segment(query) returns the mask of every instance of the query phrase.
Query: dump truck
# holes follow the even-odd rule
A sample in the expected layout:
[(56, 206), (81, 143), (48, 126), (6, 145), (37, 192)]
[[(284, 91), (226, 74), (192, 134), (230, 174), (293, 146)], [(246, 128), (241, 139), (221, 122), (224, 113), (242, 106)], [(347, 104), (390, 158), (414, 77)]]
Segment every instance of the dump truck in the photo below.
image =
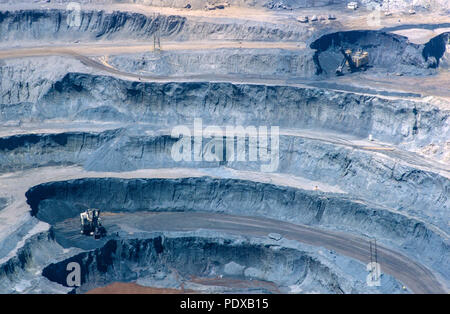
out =
[(106, 235), (106, 229), (102, 225), (100, 215), (100, 210), (96, 209), (88, 209), (87, 211), (80, 213), (81, 230), (81, 234), (92, 236), (96, 239), (98, 239)]
[(365, 51), (359, 50), (352, 54), (352, 50), (348, 49), (347, 50), (341, 49), (341, 53), (342, 53), (344, 57), (342, 61), (336, 70), (336, 76), (340, 76), (344, 74), (344, 67), (347, 66), (350, 72), (354, 72), (366, 69), (368, 65), (369, 61), (369, 54)]

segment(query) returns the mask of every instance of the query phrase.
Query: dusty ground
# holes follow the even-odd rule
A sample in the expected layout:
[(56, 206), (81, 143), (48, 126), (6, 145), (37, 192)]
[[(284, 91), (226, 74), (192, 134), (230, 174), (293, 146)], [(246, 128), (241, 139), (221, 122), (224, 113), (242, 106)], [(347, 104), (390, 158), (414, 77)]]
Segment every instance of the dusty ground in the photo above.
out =
[(364, 88), (397, 91), (413, 93), (418, 93), (424, 96), (436, 96), (436, 98), (431, 102), (440, 108), (448, 110), (450, 107), (450, 71), (442, 71), (435, 75), (426, 77), (398, 76), (394, 74), (387, 76), (374, 76), (369, 74), (361, 73), (354, 76), (345, 76), (331, 79), (331, 82), (350, 84)]
[(135, 283), (129, 283), (117, 282), (106, 286), (93, 289), (87, 292), (86, 294), (176, 294), (189, 293), (193, 293), (193, 291), (189, 291), (182, 289), (158, 288), (150, 287), (146, 287), (139, 285)]
[(423, 44), (427, 42), (432, 38), (446, 32), (450, 32), (450, 28), (439, 28), (431, 30), (429, 29), (414, 28), (410, 28), (410, 29), (403, 30), (393, 31), (393, 33), (407, 37), (412, 42), (418, 44)]
[[(130, 45), (130, 42), (119, 42), (106, 44), (100, 43), (80, 44), (76, 44), (61, 46), (35, 47), (31, 48), (3, 49), (0, 50), (0, 59), (28, 57), (35, 56), (44, 56), (76, 53), (88, 56), (127, 54), (133, 54), (153, 51), (153, 46), (148, 43), (135, 43)], [(181, 50), (207, 50), (233, 48), (254, 49), (279, 49), (298, 50), (306, 48), (305, 43), (280, 42), (264, 42), (228, 41), (224, 42), (216, 41), (202, 41), (194, 42), (190, 41), (188, 42), (162, 42), (161, 47), (164, 51)]]
[[(179, 294), (202, 293), (202, 290), (164, 288), (148, 287), (133, 283), (116, 282), (106, 286), (93, 289), (87, 292), (86, 294)], [(209, 278), (193, 277), (189, 282), (203, 286), (210, 286), (233, 289), (257, 289), (259, 288), (266, 289), (272, 293), (280, 293), (276, 285), (272, 283), (255, 280), (247, 281), (249, 280), (242, 280), (226, 278)]]
[[(4, 174), (0, 176), (0, 196), (12, 197), (11, 201), (0, 213), (1, 222), (0, 237), (5, 237), (30, 216), (24, 195), (26, 190), (34, 185), (44, 182), (77, 178), (96, 177), (145, 178), (157, 177), (168, 178), (211, 176), (236, 178), (327, 193), (343, 193), (341, 189), (326, 183), (286, 174), (271, 174), (240, 170), (224, 169), (222, 173), (200, 169), (148, 169), (122, 173), (85, 171), (80, 167), (51, 167)], [(283, 79), (257, 78), (233, 76), (159, 77), (122, 71), (110, 65), (108, 59), (112, 55), (132, 54), (153, 51), (152, 42), (124, 41), (71, 43), (56, 45), (48, 43), (25, 42), (17, 44), (3, 43), (0, 53), (0, 59), (30, 58), (61, 55), (78, 60), (91, 70), (129, 80), (150, 82), (201, 80), (307, 86), (308, 82), (287, 82)], [(106, 11), (119, 10), (147, 14), (179, 15), (206, 21), (217, 20), (231, 20), (267, 22), (282, 24), (298, 23), (295, 19), (300, 15), (320, 15), (332, 13), (338, 17), (337, 21), (343, 30), (389, 28), (405, 24), (450, 23), (449, 17), (436, 13), (413, 15), (395, 13), (389, 17), (382, 16), (380, 26), (367, 25), (367, 10), (351, 11), (336, 7), (286, 11), (271, 11), (263, 9), (237, 8), (233, 7), (214, 11), (161, 8), (125, 4), (109, 6)], [(285, 234), (290, 238), (320, 246), (326, 246), (365, 262), (368, 255), (366, 243), (353, 236), (323, 232), (318, 229), (253, 218), (194, 215), (187, 217), (183, 214), (146, 217), (151, 225), (177, 229), (176, 222), (190, 220), (192, 229), (213, 227), (230, 232), (240, 232), (244, 234), (263, 235), (272, 230)], [(445, 110), (450, 109), (450, 75), (447, 70), (426, 78), (420, 77), (374, 76), (363, 73), (329, 80), (350, 86), (422, 94), (417, 100), (426, 100)], [(400, 149), (394, 145), (351, 138), (336, 133), (283, 129), (281, 134), (316, 139), (323, 142), (384, 155), (389, 158), (402, 159), (404, 163), (419, 169), (431, 170), (450, 178), (448, 165), (427, 158), (417, 153)], [(401, 279), (416, 292), (435, 292), (444, 290), (430, 271), (418, 263), (390, 249), (380, 246), (380, 255), (384, 257), (388, 272)], [(229, 48), (252, 49), (274, 49), (299, 50), (308, 49), (306, 42), (211, 41), (213, 40), (182, 42), (162, 41), (162, 50), (208, 50)], [(55, 122), (48, 124), (23, 124), (16, 126), (6, 125), (0, 126), (0, 136), (37, 133), (56, 133), (71, 130), (103, 130), (115, 127), (127, 127), (116, 123), (107, 124), (85, 125)], [(138, 293), (150, 294), (167, 293), (191, 293), (192, 290), (146, 287), (133, 283), (115, 283), (91, 290), (89, 294), (115, 293), (119, 294)], [(277, 293), (277, 288), (265, 282), (254, 281), (250, 284), (245, 281), (217, 278), (192, 278), (191, 282), (207, 286), (266, 288)], [(413, 27), (394, 32), (406, 36), (413, 42), (422, 43), (439, 34), (450, 30), (446, 28), (428, 30)], [(28, 237), (48, 229), (47, 224), (38, 223), (1, 262), (13, 257)], [(60, 5), (34, 4), (35, 8), (65, 8)], [(87, 5), (84, 9), (106, 9), (95, 5)], [(433, 151), (433, 146), (423, 150), (425, 155)], [(21, 9), (20, 5), (12, 5), (10, 9)], [(118, 216), (106, 213), (105, 218)], [(305, 25), (313, 31), (314, 24)], [(328, 25), (333, 22), (323, 21)]]
[[(176, 15), (194, 18), (213, 19), (227, 19), (274, 22), (275, 23), (292, 23), (300, 15), (306, 15), (310, 16), (314, 15), (335, 14), (339, 23), (346, 29), (376, 29), (388, 27), (394, 27), (403, 24), (429, 24), (448, 23), (450, 18), (441, 12), (421, 12), (420, 14), (410, 15), (406, 12), (401, 11), (395, 12), (390, 16), (381, 15), (381, 25), (369, 25), (367, 21), (367, 15), (373, 12), (362, 7), (355, 11), (347, 9), (344, 5), (338, 5), (323, 7), (298, 9), (296, 10), (270, 10), (262, 8), (235, 7), (231, 6), (221, 10), (195, 10), (175, 8), (147, 6), (138, 4), (108, 4), (108, 6), (92, 4), (83, 4), (82, 9), (103, 10), (107, 12), (117, 11), (142, 13), (149, 16), (157, 14), (166, 15)], [(28, 5), (27, 8), (37, 8), (41, 9), (52, 8), (65, 9), (66, 5), (51, 3), (49, 4), (36, 4)], [(9, 6), (10, 11), (24, 8), (21, 4), (13, 5)]]

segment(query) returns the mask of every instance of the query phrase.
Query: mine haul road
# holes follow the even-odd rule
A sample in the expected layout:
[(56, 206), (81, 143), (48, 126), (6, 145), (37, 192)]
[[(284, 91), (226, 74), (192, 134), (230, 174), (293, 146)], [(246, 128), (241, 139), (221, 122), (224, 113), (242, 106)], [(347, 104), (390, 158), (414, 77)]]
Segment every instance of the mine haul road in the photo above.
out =
[[(335, 232), (309, 226), (290, 223), (272, 219), (224, 214), (199, 212), (167, 212), (158, 214), (142, 215), (134, 227), (142, 230), (161, 231), (192, 231), (200, 229), (206, 229), (245, 236), (266, 236), (270, 233), (278, 233), (287, 239), (325, 248), (358, 260), (366, 264), (370, 262), (370, 245), (368, 239), (340, 232)], [(415, 293), (427, 294), (440, 293), (446, 293), (446, 291), (435, 277), (431, 271), (407, 257), (381, 245), (377, 247), (378, 259), (382, 273), (387, 273), (400, 281)]]
[[(205, 229), (247, 236), (266, 236), (270, 233), (278, 233), (286, 238), (311, 245), (325, 248), (358, 260), (365, 264), (370, 261), (369, 242), (367, 238), (346, 233), (332, 231), (316, 227), (297, 224), (261, 217), (252, 217), (213, 213), (197, 212), (170, 212), (154, 214), (156, 212), (140, 212), (142, 219), (132, 220), (132, 227), (146, 231), (194, 231), (200, 229)], [(0, 239), (7, 235), (7, 230), (15, 229), (22, 223), (25, 216), (29, 216), (30, 208), (26, 205), (25, 192), (31, 187), (45, 182), (93, 177), (142, 178), (164, 178), (199, 177), (206, 175), (201, 170), (180, 168), (166, 169), (149, 169), (132, 172), (114, 173), (89, 172), (77, 167), (46, 167), (7, 174), (0, 176), (0, 187), (4, 193), (11, 197), (14, 201), (0, 212)], [(409, 257), (379, 244), (378, 249), (378, 257), (382, 273), (387, 273), (400, 281), (415, 293), (448, 293), (446, 287), (442, 285), (433, 272)], [(80, 236), (78, 220), (73, 218), (74, 223), (72, 228), (60, 230), (64, 237), (70, 238)], [(109, 216), (105, 223), (118, 225), (127, 223), (124, 214)], [(125, 218), (122, 223), (120, 216)]]
[[(266, 84), (280, 84), (304, 87), (319, 87), (330, 82), (333, 86), (325, 87), (329, 89), (365, 95), (384, 95), (391, 98), (414, 98), (425, 95), (432, 96), (450, 97), (449, 93), (445, 92), (446, 83), (450, 80), (445, 71), (433, 77), (428, 77), (433, 86), (418, 90), (418, 79), (395, 77), (395, 80), (390, 79), (386, 81), (367, 77), (332, 78), (328, 81), (324, 81), (317, 86), (302, 78), (292, 78), (262, 77), (255, 75), (217, 74), (159, 75), (148, 72), (134, 73), (115, 68), (106, 61), (99, 58), (114, 55), (135, 54), (154, 51), (151, 45), (133, 42), (127, 44), (123, 42), (106, 44), (78, 44), (74, 43), (62, 44), (56, 44), (52, 46), (30, 47), (18, 47), (10, 48), (0, 47), (0, 59), (13, 59), (30, 57), (63, 56), (76, 59), (88, 68), (124, 79), (131, 79), (146, 82), (209, 81), (220, 82)], [(194, 41), (192, 42), (168, 42), (162, 47), (163, 51), (184, 50), (208, 50), (233, 48), (246, 49), (280, 49), (296, 51), (307, 49), (305, 43), (281, 42), (256, 42), (234, 41)], [(369, 88), (365, 85), (357, 86), (365, 81), (370, 82), (376, 89)], [(344, 84), (334, 85), (333, 82), (341, 82)]]
[[(206, 229), (243, 235), (254, 236), (266, 236), (270, 233), (275, 232), (286, 238), (315, 246), (323, 247), (334, 251), (340, 254), (354, 258), (364, 263), (368, 263), (370, 256), (368, 240), (357, 236), (340, 232), (334, 232), (317, 228), (258, 217), (248, 217), (207, 213), (191, 213), (161, 213), (157, 215), (148, 215), (144, 220), (149, 226), (153, 226), (154, 230), (167, 231), (189, 231), (201, 229)], [(430, 270), (406, 256), (380, 245), (377, 250), (382, 272), (391, 275), (403, 283), (415, 293), (447, 293), (447, 289), (441, 284)], [(170, 77), (152, 76), (144, 76), (137, 74), (123, 72), (88, 57), (89, 51), (83, 50), (80, 54), (76, 49), (62, 48), (25, 48), (5, 50), (0, 50), (0, 59), (40, 56), (59, 55), (65, 55), (75, 57), (86, 65), (116, 75), (139, 79), (155, 80), (174, 79)], [(26, 190), (20, 191), (21, 195), (14, 195), (13, 199), (20, 200), (21, 204), (14, 202), (2, 211), (4, 215), (9, 212), (8, 208), (16, 210), (25, 206), (23, 198), (26, 191), (31, 185), (25, 184)], [(110, 54), (107, 52), (118, 52), (129, 53), (119, 50), (127, 48), (119, 48), (114, 47), (101, 47), (92, 54)], [(79, 173), (69, 178), (64, 175), (64, 180), (86, 177)], [(9, 224), (0, 223), (0, 234), (7, 228)], [(0, 177), (0, 187), (7, 181)], [(245, 43), (238, 43), (237, 47), (246, 47)], [(303, 49), (297, 46), (290, 49)], [(135, 51), (144, 49), (143, 45)], [(47, 178), (46, 182), (51, 181), (51, 177)], [(34, 182), (33, 185), (38, 184), (44, 182)], [(102, 176), (99, 172), (94, 176)], [(111, 176), (121, 176), (119, 173)], [(213, 49), (218, 47), (209, 47)], [(197, 77), (188, 77), (194, 79)]]
[[(355, 259), (365, 264), (370, 263), (370, 246), (369, 239), (341, 232), (333, 231), (261, 217), (254, 217), (208, 212), (149, 212), (115, 213), (111, 216), (105, 208), (104, 214), (104, 224), (107, 229), (114, 229), (118, 227), (125, 231), (133, 229), (133, 233), (140, 232), (189, 232), (201, 230), (209, 230), (222, 233), (251, 237), (266, 237), (271, 233), (277, 233), (288, 240), (292, 240), (318, 247), (322, 247)], [(445, 289), (430, 270), (406, 256), (381, 245), (377, 245), (377, 255), (381, 271), (392, 276), (404, 284), (415, 293), (426, 294), (447, 293)], [(86, 241), (79, 231), (79, 223), (77, 218), (72, 218), (54, 225), (57, 238), (63, 238), (66, 246), (80, 247)], [(273, 245), (278, 245), (275, 239)]]
[[(89, 45), (67, 44), (67, 45), (47, 47), (24, 47), (9, 49), (0, 49), (0, 59), (11, 59), (31, 57), (60, 56), (64, 56), (73, 58), (81, 62), (86, 67), (123, 78), (139, 80), (145, 82), (149, 81), (164, 82), (199, 80), (218, 81), (249, 82), (250, 78), (231, 75), (219, 75), (215, 74), (211, 75), (200, 74), (192, 75), (181, 75), (173, 76), (126, 72), (115, 68), (106, 62), (99, 61), (94, 57), (102, 57), (112, 55), (131, 54), (147, 52), (151, 52), (154, 48), (146, 44), (131, 44), (127, 45), (121, 44), (111, 44), (103, 45), (95, 44)], [(275, 49), (298, 50), (305, 49), (305, 43), (255, 42), (244, 42), (229, 41), (225, 42), (200, 42), (178, 43), (165, 43), (163, 47), (164, 51), (169, 50), (200, 50), (234, 48), (257, 49)], [(272, 83), (285, 83), (285, 80), (278, 80), (272, 79)], [(258, 82), (255, 78), (253, 81)]]

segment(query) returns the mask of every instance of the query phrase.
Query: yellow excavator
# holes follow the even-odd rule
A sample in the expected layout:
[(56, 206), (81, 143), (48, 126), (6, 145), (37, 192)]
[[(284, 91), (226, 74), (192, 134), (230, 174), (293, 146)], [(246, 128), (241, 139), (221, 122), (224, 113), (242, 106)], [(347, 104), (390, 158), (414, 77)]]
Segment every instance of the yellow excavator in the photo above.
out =
[(340, 50), (344, 57), (342, 61), (336, 70), (336, 76), (340, 76), (344, 74), (344, 67), (348, 67), (350, 72), (354, 72), (366, 69), (368, 65), (369, 61), (369, 53), (360, 49), (354, 53), (349, 49), (345, 50), (342, 48)]

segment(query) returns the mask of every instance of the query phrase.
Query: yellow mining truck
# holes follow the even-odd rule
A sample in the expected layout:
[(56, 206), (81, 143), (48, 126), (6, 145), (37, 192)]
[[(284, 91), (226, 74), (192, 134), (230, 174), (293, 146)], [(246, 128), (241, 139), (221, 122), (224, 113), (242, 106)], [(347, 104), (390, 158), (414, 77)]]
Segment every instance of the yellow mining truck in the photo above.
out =
[(343, 75), (344, 67), (345, 66), (349, 67), (350, 72), (353, 72), (366, 69), (368, 65), (369, 61), (369, 56), (368, 52), (359, 50), (352, 54), (352, 50), (348, 49), (347, 50), (341, 49), (341, 53), (342, 53), (344, 57), (341, 63), (336, 70), (336, 75)]

